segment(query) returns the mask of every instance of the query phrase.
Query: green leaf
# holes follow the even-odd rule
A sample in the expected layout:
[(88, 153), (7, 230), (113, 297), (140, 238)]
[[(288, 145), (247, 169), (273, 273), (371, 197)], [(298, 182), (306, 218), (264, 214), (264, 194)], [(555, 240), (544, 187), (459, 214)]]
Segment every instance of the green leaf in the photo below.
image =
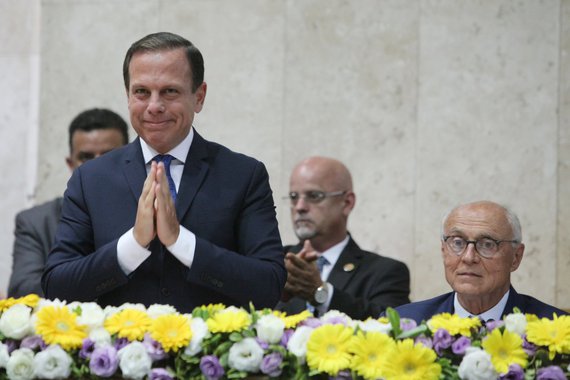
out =
[(396, 310), (390, 307), (389, 306), (386, 310), (386, 314), (390, 323), (391, 324), (394, 336), (399, 336), (402, 332), (401, 328), (400, 327), (400, 317)]
[(396, 339), (414, 338), (417, 336), (421, 335), (421, 334), (429, 331), (429, 328), (425, 325), (423, 324), (411, 330), (401, 332), (399, 335), (397, 335)]

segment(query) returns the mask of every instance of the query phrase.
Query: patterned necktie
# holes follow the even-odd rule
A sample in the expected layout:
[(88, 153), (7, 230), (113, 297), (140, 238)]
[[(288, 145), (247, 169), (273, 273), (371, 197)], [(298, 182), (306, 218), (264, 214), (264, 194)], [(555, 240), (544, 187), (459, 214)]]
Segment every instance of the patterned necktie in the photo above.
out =
[(153, 158), (153, 161), (158, 162), (156, 163), (163, 162), (164, 164), (165, 170), (170, 192), (172, 196), (173, 201), (176, 202), (176, 196), (177, 196), (175, 184), (171, 175), (170, 166), (171, 162), (174, 158), (173, 156), (169, 155), (158, 155)]
[(320, 273), (322, 274), (322, 273), (324, 266), (329, 264), (329, 261), (323, 256), (319, 256), (317, 260), (317, 266)]

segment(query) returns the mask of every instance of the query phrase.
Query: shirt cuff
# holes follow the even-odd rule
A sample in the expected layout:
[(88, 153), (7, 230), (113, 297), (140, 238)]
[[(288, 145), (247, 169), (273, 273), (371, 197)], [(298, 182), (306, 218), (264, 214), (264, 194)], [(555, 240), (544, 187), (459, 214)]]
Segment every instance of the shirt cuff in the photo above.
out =
[(134, 237), (133, 231), (134, 227), (133, 227), (122, 235), (119, 239), (117, 245), (117, 257), (119, 265), (125, 274), (128, 275), (138, 268), (151, 254), (151, 251), (145, 248), (140, 246)]
[(165, 248), (174, 256), (184, 265), (189, 268), (190, 268), (193, 262), (195, 252), (196, 244), (196, 239), (195, 234), (191, 232), (187, 229), (181, 225), (180, 228), (179, 235), (175, 243)]

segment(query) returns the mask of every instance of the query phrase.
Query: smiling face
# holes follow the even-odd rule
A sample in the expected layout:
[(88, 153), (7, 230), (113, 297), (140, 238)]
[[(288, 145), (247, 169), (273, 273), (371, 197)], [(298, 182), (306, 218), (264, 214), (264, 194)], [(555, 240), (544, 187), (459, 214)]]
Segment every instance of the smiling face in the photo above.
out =
[[(499, 250), (493, 258), (482, 258), (475, 250), (474, 244), (469, 244), (459, 257), (448, 249), (446, 244), (442, 242), (441, 248), (445, 269), (446, 280), (457, 293), (461, 304), (469, 311), (478, 314), (489, 309), (495, 305), (509, 289), (510, 283), (510, 274), (517, 269), (522, 259), (524, 248), (524, 244), (513, 244), (504, 242), (499, 245)], [(513, 240), (513, 232), (504, 208), (492, 202), (479, 202), (460, 206), (451, 212), (444, 223), (443, 236), (457, 236), (469, 240), (476, 240), (487, 237), (496, 240)]]
[(139, 136), (149, 145), (160, 153), (166, 153), (179, 144), (188, 134), (192, 126), (194, 114), (200, 112), (203, 106), (206, 93), (206, 83), (202, 83), (195, 92), (192, 92), (192, 75), (190, 65), (183, 49), (143, 52), (134, 53), (129, 66), (130, 81), (128, 91), (128, 106), (132, 125)]

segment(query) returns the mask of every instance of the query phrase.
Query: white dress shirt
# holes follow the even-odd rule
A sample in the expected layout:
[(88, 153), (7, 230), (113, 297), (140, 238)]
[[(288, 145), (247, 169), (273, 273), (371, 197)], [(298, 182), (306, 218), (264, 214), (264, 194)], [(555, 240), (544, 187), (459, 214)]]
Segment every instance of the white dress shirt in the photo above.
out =
[[(128, 275), (132, 272), (151, 255), (151, 251), (145, 247), (141, 247), (134, 238), (133, 227), (122, 235), (118, 240), (117, 249), (118, 262), (124, 273)], [(175, 243), (166, 247), (181, 263), (190, 268), (192, 264), (194, 256), (196, 244), (196, 236), (181, 224), (179, 235)], [(171, 163), (170, 170), (177, 192), (179, 189), (185, 162), (194, 136), (193, 127), (182, 142), (170, 151), (166, 153), (174, 157)], [(146, 165), (147, 175), (150, 170), (152, 159), (159, 153), (147, 144), (143, 139), (139, 139), (143, 155)]]

